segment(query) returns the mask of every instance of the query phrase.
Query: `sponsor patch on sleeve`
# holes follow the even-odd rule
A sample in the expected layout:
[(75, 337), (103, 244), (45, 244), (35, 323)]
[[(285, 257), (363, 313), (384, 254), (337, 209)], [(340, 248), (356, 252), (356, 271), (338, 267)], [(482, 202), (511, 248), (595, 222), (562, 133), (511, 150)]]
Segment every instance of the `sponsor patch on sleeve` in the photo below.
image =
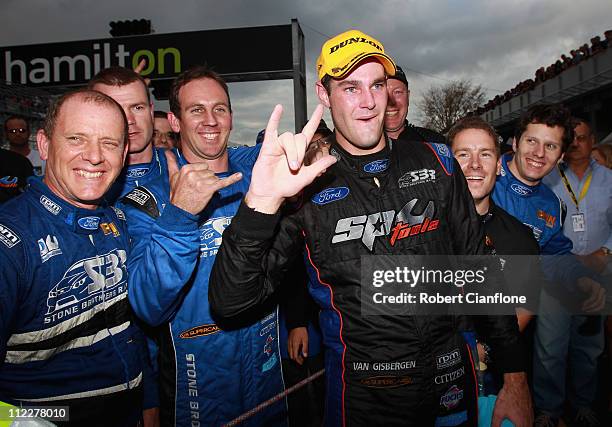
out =
[(450, 149), (448, 145), (440, 143), (432, 143), (426, 142), (427, 146), (432, 150), (436, 157), (439, 162), (442, 166), (447, 175), (452, 175), (454, 168), (454, 158)]
[(0, 240), (3, 244), (9, 248), (13, 247), (21, 241), (18, 235), (12, 230), (6, 226), (0, 223)]

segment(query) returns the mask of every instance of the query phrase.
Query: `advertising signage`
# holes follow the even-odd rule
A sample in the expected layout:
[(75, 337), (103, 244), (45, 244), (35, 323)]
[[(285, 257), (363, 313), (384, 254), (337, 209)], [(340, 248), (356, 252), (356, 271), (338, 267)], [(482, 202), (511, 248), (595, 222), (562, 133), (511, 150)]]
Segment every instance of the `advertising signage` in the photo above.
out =
[(292, 78), (294, 70), (293, 62), (292, 25), (227, 29), (125, 37), (58, 43), (4, 47), (0, 48), (0, 78), (8, 82), (14, 82), (33, 87), (46, 87), (83, 85), (100, 70), (115, 65), (134, 68), (143, 58), (148, 64), (141, 74), (153, 80), (171, 79), (190, 66), (198, 64), (208, 64), (223, 76), (244, 76), (230, 80), (249, 80), (283, 78)]

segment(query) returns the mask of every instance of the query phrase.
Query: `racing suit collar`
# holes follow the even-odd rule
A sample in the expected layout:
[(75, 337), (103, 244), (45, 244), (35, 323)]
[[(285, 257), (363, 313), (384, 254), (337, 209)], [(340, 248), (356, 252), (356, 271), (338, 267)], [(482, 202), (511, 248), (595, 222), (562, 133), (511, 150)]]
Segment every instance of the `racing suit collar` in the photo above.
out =
[(344, 168), (356, 174), (361, 178), (369, 178), (380, 175), (384, 175), (390, 166), (392, 147), (393, 141), (387, 137), (385, 147), (381, 150), (375, 153), (361, 156), (356, 156), (349, 153), (340, 146), (337, 142), (334, 133), (330, 148), (330, 154), (338, 159), (338, 164)]
[(496, 179), (500, 180), (504, 184), (508, 191), (509, 191), (521, 198), (528, 198), (537, 195), (542, 184), (541, 180), (538, 184), (532, 186), (528, 186), (514, 176), (509, 168), (508, 163), (513, 157), (512, 153), (502, 154), (501, 161), (502, 166), (501, 171), (501, 176)]
[(122, 173), (126, 178), (126, 182), (131, 182), (136, 181), (145, 177), (149, 175), (154, 172), (154, 168), (157, 166), (161, 173), (161, 166), (159, 160), (159, 153), (160, 149), (154, 147), (153, 151), (153, 155), (151, 161), (147, 163), (142, 163), (131, 165), (127, 165), (124, 169)]
[(42, 180), (42, 177), (32, 177), (28, 179), (31, 200), (43, 214), (54, 216), (61, 219), (66, 224), (75, 232), (81, 234), (92, 234), (98, 231), (101, 223), (111, 221), (107, 219), (107, 210), (100, 208), (91, 210), (76, 207), (56, 196)]

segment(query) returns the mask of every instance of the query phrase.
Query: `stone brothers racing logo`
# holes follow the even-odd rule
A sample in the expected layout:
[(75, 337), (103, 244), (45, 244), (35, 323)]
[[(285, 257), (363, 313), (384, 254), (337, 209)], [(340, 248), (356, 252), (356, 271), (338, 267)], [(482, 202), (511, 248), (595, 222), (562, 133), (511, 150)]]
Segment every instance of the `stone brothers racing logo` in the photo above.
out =
[(201, 232), (200, 237), (200, 254), (201, 258), (215, 256), (217, 253), (222, 241), (222, 234), (226, 227), (231, 223), (232, 217), (219, 217), (215, 218), (208, 219), (200, 228)]
[(102, 301), (107, 301), (127, 291), (127, 282), (126, 251), (114, 249), (107, 254), (80, 260), (73, 264), (65, 273), (62, 278), (51, 290), (48, 294), (47, 303), (47, 310), (44, 320), (45, 324), (54, 323), (88, 309)]
[(338, 220), (332, 240), (333, 244), (352, 240), (361, 239), (362, 243), (372, 252), (375, 237), (391, 235), (390, 242), (392, 246), (399, 240), (419, 234), (424, 234), (437, 229), (439, 225), (439, 220), (433, 218), (435, 211), (434, 201), (428, 201), (425, 207), (418, 212), (414, 208), (420, 200), (412, 199), (397, 213), (393, 210), (382, 212), (377, 212), (367, 215), (360, 215)]

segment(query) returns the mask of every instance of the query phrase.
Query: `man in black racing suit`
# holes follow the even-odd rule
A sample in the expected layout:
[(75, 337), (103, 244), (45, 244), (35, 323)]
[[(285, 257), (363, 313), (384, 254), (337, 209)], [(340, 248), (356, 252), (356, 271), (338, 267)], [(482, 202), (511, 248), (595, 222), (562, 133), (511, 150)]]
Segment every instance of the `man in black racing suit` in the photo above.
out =
[[(320, 105), (301, 134), (276, 134), (282, 110), (277, 106), (270, 119), (249, 190), (231, 225), (227, 228), (210, 279), (209, 297), (214, 314), (229, 319), (265, 301), (273, 292), (293, 258), (304, 251), (311, 295), (321, 308), (320, 321), (326, 347), (326, 425), (377, 425), (452, 426), (477, 424), (476, 385), (468, 351), (459, 330), (461, 319), (455, 316), (419, 316), (363, 315), (361, 311), (361, 256), (376, 254), (485, 254), (483, 231), (464, 179), (447, 146), (439, 144), (396, 144), (385, 138), (382, 129), (387, 98), (386, 75), (395, 73), (394, 64), (377, 40), (353, 29), (325, 43), (317, 63), (320, 81), (316, 88), (322, 103), (331, 109), (336, 132), (330, 153), (309, 166), (300, 166), (305, 148), (314, 133), (323, 111)], [(505, 375), (505, 385), (498, 398), (497, 416), (511, 416), (517, 426), (528, 426), (531, 419), (529, 397), (524, 372), (525, 361), (515, 317), (509, 316), (482, 316), (477, 321), (479, 334), (486, 337)], [(294, 214), (282, 216), (278, 211), (283, 200), (305, 187), (302, 206)]]

